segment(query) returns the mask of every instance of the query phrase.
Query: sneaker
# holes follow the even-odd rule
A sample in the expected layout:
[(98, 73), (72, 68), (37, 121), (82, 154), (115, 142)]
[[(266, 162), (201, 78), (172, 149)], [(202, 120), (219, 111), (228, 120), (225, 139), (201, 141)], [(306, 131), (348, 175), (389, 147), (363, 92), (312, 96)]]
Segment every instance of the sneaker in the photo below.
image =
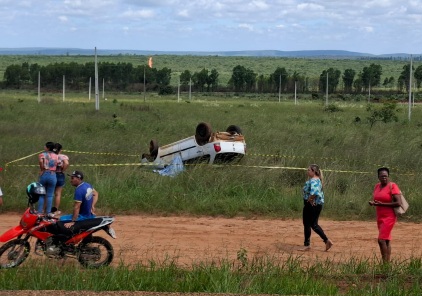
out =
[(328, 239), (325, 244), (326, 246), (325, 252), (326, 251), (327, 251), (333, 246), (333, 242), (332, 241)]
[(298, 249), (298, 251), (308, 251), (312, 248), (309, 246), (305, 246), (303, 247)]

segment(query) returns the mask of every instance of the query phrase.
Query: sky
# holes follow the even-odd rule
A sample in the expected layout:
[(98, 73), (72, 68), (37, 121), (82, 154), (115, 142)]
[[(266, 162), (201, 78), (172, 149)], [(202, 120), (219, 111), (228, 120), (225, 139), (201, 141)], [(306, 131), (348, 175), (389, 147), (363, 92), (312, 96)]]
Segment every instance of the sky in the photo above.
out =
[(117, 0), (0, 0), (0, 48), (45, 47), (63, 48), (141, 50), (166, 51), (207, 51), (270, 50), (290, 51), (303, 50), (343, 50), (373, 54), (386, 54), (397, 53), (422, 54), (422, 0), (348, 0), (315, 0), (311, 1), (293, 0)]

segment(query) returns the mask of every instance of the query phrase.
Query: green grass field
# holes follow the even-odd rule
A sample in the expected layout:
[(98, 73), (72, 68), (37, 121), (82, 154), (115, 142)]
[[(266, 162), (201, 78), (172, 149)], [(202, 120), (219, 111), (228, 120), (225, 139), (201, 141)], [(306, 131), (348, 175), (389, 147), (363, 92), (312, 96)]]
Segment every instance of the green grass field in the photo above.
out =
[[(130, 211), (153, 213), (164, 212), (231, 216), (258, 213), (265, 216), (297, 216), (299, 208), (297, 201), (301, 194), (307, 165), (317, 162), (324, 171), (327, 202), (325, 214), (334, 219), (366, 219), (372, 216), (372, 210), (366, 206), (376, 180), (376, 169), (380, 166), (391, 167), (392, 179), (399, 184), (412, 206), (407, 217), (414, 221), (421, 221), (419, 210), (422, 204), (418, 199), (422, 143), (420, 136), (422, 126), (420, 105), (412, 109), (412, 120), (408, 122), (407, 105), (399, 106), (398, 122), (387, 123), (377, 122), (372, 129), (367, 121), (368, 114), (365, 103), (335, 103), (339, 112), (325, 112), (323, 102), (300, 101), (297, 106), (291, 101), (262, 101), (256, 98), (225, 99), (209, 97), (179, 102), (173, 97), (148, 96), (146, 103), (136, 95), (109, 94), (109, 100), (100, 102), (100, 111), (95, 111), (95, 102), (80, 94), (69, 94), (64, 103), (58, 94), (43, 94), (41, 103), (37, 103), (37, 94), (27, 92), (2, 92), (0, 96), (1, 128), (0, 164), (7, 170), (1, 173), (3, 189), (8, 196), (24, 198), (23, 189), (31, 182), (37, 179), (37, 152), (42, 150), (46, 141), (59, 141), (70, 158), (71, 168), (85, 171), (88, 179), (103, 193), (102, 206), (114, 213)], [(197, 124), (202, 121), (209, 122), (215, 131), (224, 130), (234, 123), (243, 129), (247, 145), (247, 154), (239, 165), (220, 168), (206, 165), (190, 166), (179, 178), (164, 178), (152, 172), (150, 167), (140, 165), (140, 154), (147, 153), (150, 140), (155, 138), (161, 146), (193, 135)], [(24, 200), (11, 198), (1, 210), (5, 211), (22, 208)], [(64, 194), (71, 195), (72, 191), (67, 187)], [(119, 182), (115, 182), (115, 175), (119, 175)], [(175, 203), (171, 197), (178, 197)]]
[[(68, 94), (64, 103), (60, 94), (42, 93), (42, 103), (37, 103), (37, 94), (33, 92), (1, 91), (0, 96), (0, 166), (6, 169), (0, 173), (0, 180), (5, 199), (0, 212), (23, 212), (26, 206), (25, 187), (38, 178), (37, 155), (47, 141), (59, 141), (70, 158), (71, 170), (80, 169), (100, 193), (102, 214), (119, 214), (194, 215), (296, 218), (301, 216), (301, 189), (306, 178), (305, 169), (311, 163), (318, 163), (324, 171), (326, 202), (324, 217), (338, 220), (373, 219), (373, 209), (367, 206), (377, 179), (376, 170), (379, 166), (390, 166), (392, 180), (398, 183), (411, 206), (403, 221), (421, 222), (422, 201), (418, 198), (421, 191), (422, 112), (419, 104), (412, 109), (412, 120), (408, 122), (407, 105), (399, 105), (398, 122), (384, 123), (379, 121), (371, 128), (367, 120), (366, 103), (333, 102), (336, 112), (329, 112), (324, 107), (324, 102), (299, 100), (298, 106), (290, 99), (279, 102), (275, 98), (245, 97), (222, 98), (210, 96), (196, 97), (191, 101), (148, 94), (145, 103), (139, 95), (109, 93), (106, 101), (100, 101), (100, 110), (96, 111), (93, 99), (89, 102), (87, 94)], [(355, 258), (341, 264), (325, 261), (302, 266), (298, 257), (285, 262), (278, 262), (270, 258), (251, 258), (247, 262), (241, 255), (236, 262), (205, 263), (186, 268), (179, 267), (169, 262), (150, 262), (131, 270), (126, 266), (87, 271), (72, 267), (39, 266), (28, 264), (19, 268), (0, 272), (0, 289), (34, 289), (137, 290), (176, 292), (261, 293), (329, 295), (420, 295), (421, 259), (417, 258), (385, 266), (379, 263)], [(156, 139), (163, 145), (193, 135), (197, 124), (202, 121), (209, 122), (215, 131), (223, 130), (234, 123), (242, 128), (247, 144), (247, 154), (238, 165), (212, 166), (207, 165), (187, 166), (186, 171), (175, 178), (163, 177), (153, 172), (149, 166), (140, 166), (140, 155), (148, 151), (149, 140)], [(73, 190), (68, 183), (65, 188), (62, 211), (71, 211)], [(88, 278), (84, 286), (74, 287), (74, 278)]]

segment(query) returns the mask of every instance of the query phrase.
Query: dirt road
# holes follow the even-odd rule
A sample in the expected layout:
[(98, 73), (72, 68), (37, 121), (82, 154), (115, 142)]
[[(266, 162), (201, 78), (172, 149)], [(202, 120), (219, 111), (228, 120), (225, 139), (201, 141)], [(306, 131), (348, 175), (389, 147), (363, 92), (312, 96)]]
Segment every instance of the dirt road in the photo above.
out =
[[(174, 259), (181, 266), (190, 267), (194, 262), (227, 259), (235, 260), (239, 251), (245, 250), (248, 258), (267, 255), (282, 258), (301, 255), (301, 260), (323, 260), (327, 258), (338, 261), (345, 261), (352, 256), (359, 258), (379, 258), (379, 252), (377, 242), (376, 222), (338, 221), (321, 220), (320, 224), (334, 244), (333, 248), (329, 252), (325, 252), (325, 244), (313, 233), (311, 250), (306, 252), (298, 251), (303, 241), (301, 220), (261, 219), (251, 219), (235, 218), (231, 219), (206, 217), (157, 217), (141, 215), (137, 216), (117, 216), (114, 225), (118, 238), (114, 240), (110, 240), (115, 250), (114, 265), (122, 261), (127, 265), (150, 260), (162, 262), (167, 258)], [(392, 253), (392, 258), (397, 260), (398, 250), (402, 250), (402, 257), (421, 256), (422, 250), (422, 228), (420, 224), (398, 222), (393, 230)], [(145, 296), (211, 296), (206, 293), (174, 293), (136, 292), (50, 291), (0, 291), (0, 296), (39, 296), (53, 293), (57, 295), (70, 296), (111, 296), (122, 295)], [(18, 224), (21, 216), (17, 214), (2, 214), (0, 221), (0, 233)], [(222, 294), (211, 294), (217, 296)]]
[[(310, 251), (304, 252), (298, 250), (303, 242), (303, 233), (301, 220), (260, 219), (197, 217), (159, 217), (140, 215), (136, 216), (117, 216), (114, 225), (118, 238), (114, 240), (110, 239), (115, 249), (115, 264), (121, 261), (127, 264), (152, 261), (162, 262), (167, 258), (175, 259), (179, 265), (189, 267), (194, 262), (224, 259), (236, 259), (238, 252), (242, 250), (246, 251), (247, 257), (268, 255), (282, 258), (290, 256), (301, 255), (303, 260), (323, 259), (328, 258), (338, 261), (344, 261), (352, 256), (362, 258), (379, 258), (379, 251), (377, 243), (377, 228), (375, 222), (321, 220), (320, 224), (334, 244), (330, 252), (325, 252), (325, 245), (315, 233), (312, 234), (312, 247)], [(398, 222), (393, 230), (392, 253), (392, 259), (399, 257), (397, 250), (401, 249), (403, 257), (421, 256), (422, 250), (422, 228), (420, 224)], [(17, 224), (22, 216), (17, 214), (1, 214), (0, 233)]]

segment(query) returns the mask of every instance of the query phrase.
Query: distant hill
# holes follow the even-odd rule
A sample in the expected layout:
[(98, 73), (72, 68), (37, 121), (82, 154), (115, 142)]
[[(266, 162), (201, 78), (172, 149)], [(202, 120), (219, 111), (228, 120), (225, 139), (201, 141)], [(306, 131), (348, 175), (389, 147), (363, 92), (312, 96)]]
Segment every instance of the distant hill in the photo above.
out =
[[(97, 49), (97, 55), (183, 55), (206, 56), (242, 56), (265, 57), (278, 57), (301, 58), (365, 58), (373, 59), (404, 58), (409, 58), (411, 54), (401, 53), (397, 53), (378, 55), (340, 50), (312, 50), (290, 51), (268, 50), (264, 50), (228, 51), (203, 52), (199, 51), (163, 51), (141, 50), (119, 50)], [(94, 49), (64, 48), (43, 48), (0, 48), (0, 55), (94, 55)], [(422, 54), (416, 56), (422, 56)]]

